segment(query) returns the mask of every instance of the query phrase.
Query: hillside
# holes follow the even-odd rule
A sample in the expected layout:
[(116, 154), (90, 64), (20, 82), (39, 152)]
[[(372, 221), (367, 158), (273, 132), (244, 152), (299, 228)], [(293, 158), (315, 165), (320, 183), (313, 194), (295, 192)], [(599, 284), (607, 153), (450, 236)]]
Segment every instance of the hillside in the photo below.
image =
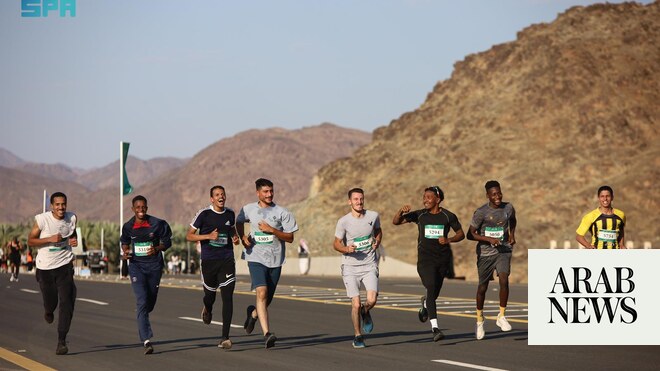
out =
[[(308, 239), (314, 254), (333, 254), (331, 246), (336, 219), (348, 211), (344, 194), (350, 187), (361, 186), (366, 190), (366, 206), (381, 213), (387, 254), (412, 263), (416, 261), (416, 229), (409, 225), (395, 227), (390, 222), (399, 206), (408, 203), (420, 209), (423, 188), (438, 184), (446, 193), (445, 207), (456, 213), (466, 230), (474, 210), (486, 201), (483, 185), (488, 179), (498, 179), (502, 184), (504, 197), (516, 207), (519, 222), (512, 277), (513, 281), (525, 281), (527, 248), (547, 248), (550, 240), (570, 240), (575, 247), (574, 234), (582, 215), (597, 206), (595, 193), (598, 186), (609, 183), (615, 190), (614, 206), (624, 210), (628, 217), (627, 239), (640, 246), (643, 241), (652, 241), (655, 247), (660, 246), (659, 227), (654, 217), (660, 206), (660, 199), (652, 195), (650, 187), (660, 179), (660, 148), (659, 144), (660, 92), (660, 2), (644, 6), (636, 4), (604, 5), (571, 8), (551, 23), (534, 25), (520, 32), (516, 40), (467, 57), (456, 65), (450, 78), (437, 84), (420, 107), (376, 130), (371, 143), (357, 151), (353, 157), (336, 161), (322, 168), (316, 176), (310, 198), (293, 208), (302, 229), (295, 237)], [(474, 243), (465, 241), (453, 246), (458, 275), (476, 279)]]

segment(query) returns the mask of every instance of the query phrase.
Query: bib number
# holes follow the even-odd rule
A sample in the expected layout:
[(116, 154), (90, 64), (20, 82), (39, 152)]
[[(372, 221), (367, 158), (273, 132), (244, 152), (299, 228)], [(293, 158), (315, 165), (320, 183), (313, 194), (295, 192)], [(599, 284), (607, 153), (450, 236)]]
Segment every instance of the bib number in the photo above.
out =
[(255, 243), (258, 244), (272, 244), (274, 240), (274, 235), (261, 232), (255, 232), (254, 237)]
[(424, 230), (424, 237), (428, 239), (438, 239), (444, 235), (444, 225), (425, 225)]
[(69, 238), (66, 238), (61, 241), (53, 244), (49, 249), (48, 251), (51, 252), (55, 252), (63, 250), (68, 246), (69, 246)]
[(484, 233), (486, 237), (494, 238), (498, 239), (502, 242), (504, 235), (504, 228), (502, 227), (485, 227), (485, 229)]
[(152, 247), (152, 243), (150, 242), (135, 242), (133, 246), (134, 248), (134, 256), (140, 256), (140, 257), (144, 256), (148, 256), (148, 249)]
[(366, 251), (372, 248), (372, 240), (371, 236), (366, 236), (362, 237), (353, 239), (353, 243), (356, 247), (356, 251)]
[(228, 241), (228, 235), (226, 234), (219, 234), (217, 238), (215, 240), (211, 240), (209, 243), (211, 246), (216, 247), (221, 247), (227, 245)]
[(598, 230), (597, 235), (598, 239), (603, 241), (612, 243), (616, 242), (617, 238), (617, 232), (614, 230)]

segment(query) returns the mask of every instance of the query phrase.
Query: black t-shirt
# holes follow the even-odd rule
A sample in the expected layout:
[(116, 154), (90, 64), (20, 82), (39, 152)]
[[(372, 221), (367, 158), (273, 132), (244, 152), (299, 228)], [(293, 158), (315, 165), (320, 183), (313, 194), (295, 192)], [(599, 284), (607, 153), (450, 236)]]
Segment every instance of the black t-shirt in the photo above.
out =
[(231, 239), (234, 233), (235, 218), (235, 214), (233, 210), (229, 208), (225, 208), (223, 212), (214, 211), (211, 205), (199, 211), (192, 220), (190, 226), (198, 230), (199, 234), (210, 234), (214, 229), (218, 229), (218, 238), (214, 241), (206, 239), (201, 241), (201, 260), (226, 259), (234, 256), (232, 240)]
[(450, 226), (455, 232), (463, 228), (454, 213), (442, 208), (438, 214), (431, 214), (425, 209), (420, 209), (403, 215), (404, 220), (418, 224), (418, 261), (423, 258), (448, 259), (451, 255), (450, 244), (438, 244), (439, 237), (448, 237)]

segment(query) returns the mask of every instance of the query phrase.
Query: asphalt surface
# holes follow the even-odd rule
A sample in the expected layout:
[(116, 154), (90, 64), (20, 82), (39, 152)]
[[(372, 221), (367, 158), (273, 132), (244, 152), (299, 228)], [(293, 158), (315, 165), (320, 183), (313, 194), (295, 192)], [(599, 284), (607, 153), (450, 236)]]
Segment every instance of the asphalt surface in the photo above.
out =
[(43, 319), (42, 299), (34, 276), (21, 275), (19, 283), (9, 282), (9, 275), (0, 274), (0, 370), (17, 370), (47, 367), (62, 370), (97, 370), (134, 369), (186, 370), (190, 369), (257, 370), (391, 370), (395, 369), (450, 370), (562, 370), (585, 369), (614, 370), (657, 370), (660, 363), (659, 347), (624, 346), (527, 346), (527, 285), (512, 285), (508, 315), (513, 327), (511, 332), (500, 332), (493, 319), (497, 312), (497, 285), (492, 285), (487, 297), (486, 338), (477, 342), (474, 335), (474, 282), (446, 281), (438, 301), (439, 323), (447, 338), (436, 343), (432, 341), (429, 323), (420, 323), (417, 316), (422, 288), (418, 280), (396, 279), (381, 279), (379, 303), (372, 312), (374, 331), (366, 337), (367, 348), (353, 350), (349, 303), (340, 278), (282, 277), (275, 300), (269, 309), (271, 329), (279, 339), (274, 348), (266, 350), (258, 324), (252, 335), (246, 335), (242, 327), (245, 317), (245, 308), (254, 302), (254, 295), (250, 290), (248, 277), (239, 277), (234, 299), (234, 316), (231, 329), (232, 349), (224, 350), (217, 347), (221, 330), (221, 300), (218, 294), (212, 325), (204, 325), (200, 319), (202, 293), (198, 277), (167, 276), (163, 279), (156, 308), (151, 317), (155, 354), (145, 356), (137, 334), (134, 297), (128, 281), (118, 281), (115, 276), (96, 276), (92, 279), (77, 279), (78, 298), (71, 330), (68, 337), (69, 355), (55, 356), (57, 337), (56, 322), (49, 325)]

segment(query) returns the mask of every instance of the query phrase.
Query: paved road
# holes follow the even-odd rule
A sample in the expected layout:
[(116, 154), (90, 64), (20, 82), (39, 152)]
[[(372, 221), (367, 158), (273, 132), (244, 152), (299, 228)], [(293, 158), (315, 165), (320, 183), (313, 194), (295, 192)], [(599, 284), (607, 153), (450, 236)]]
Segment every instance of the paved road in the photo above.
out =
[[(163, 280), (157, 306), (151, 317), (155, 335), (155, 354), (144, 357), (137, 334), (133, 295), (128, 283), (109, 276), (98, 280), (78, 280), (78, 301), (71, 331), (68, 338), (70, 353), (65, 356), (55, 356), (56, 326), (45, 324), (38, 287), (33, 276), (23, 275), (18, 283), (9, 283), (8, 275), (0, 275), (0, 311), (0, 369), (17, 370), (44, 366), (62, 370), (160, 369), (165, 370), (211, 369), (274, 370), (376, 370), (405, 369), (439, 370), (502, 369), (508, 370), (611, 369), (657, 369), (660, 359), (657, 347), (623, 346), (616, 347), (527, 346), (526, 302), (527, 286), (514, 284), (511, 289), (511, 307), (508, 311), (514, 330), (508, 333), (499, 332), (492, 319), (486, 322), (487, 335), (484, 340), (476, 341), (474, 337), (474, 282), (447, 281), (438, 302), (440, 326), (448, 337), (439, 343), (432, 342), (429, 324), (418, 322), (416, 314), (422, 290), (418, 280), (382, 279), (378, 307), (372, 312), (376, 329), (366, 339), (368, 348), (358, 350), (351, 348), (352, 332), (348, 302), (339, 278), (282, 277), (277, 297), (270, 309), (272, 329), (280, 339), (275, 348), (265, 351), (258, 325), (253, 335), (246, 335), (242, 328), (246, 306), (254, 301), (247, 277), (239, 277), (235, 299), (232, 338), (235, 347), (228, 351), (217, 348), (221, 326), (216, 322), (206, 327), (199, 319), (202, 293), (197, 278), (167, 277)], [(487, 308), (489, 315), (496, 315), (497, 302), (492, 300)], [(490, 290), (487, 299), (497, 300), (497, 290)], [(218, 301), (214, 320), (221, 321)]]

